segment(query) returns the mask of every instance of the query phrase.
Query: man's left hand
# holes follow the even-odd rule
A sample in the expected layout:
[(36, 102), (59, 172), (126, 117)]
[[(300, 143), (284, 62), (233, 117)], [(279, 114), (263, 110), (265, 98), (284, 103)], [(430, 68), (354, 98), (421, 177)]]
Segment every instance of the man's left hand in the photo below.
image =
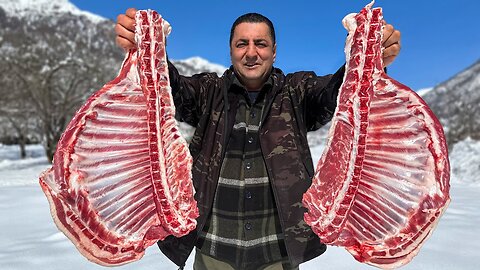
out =
[(395, 60), (399, 53), (401, 48), (400, 41), (401, 36), (400, 31), (396, 30), (391, 24), (386, 24), (388, 23), (384, 22), (385, 24), (383, 30), (383, 36), (382, 45), (384, 49), (383, 52), (383, 62), (385, 67), (389, 65)]

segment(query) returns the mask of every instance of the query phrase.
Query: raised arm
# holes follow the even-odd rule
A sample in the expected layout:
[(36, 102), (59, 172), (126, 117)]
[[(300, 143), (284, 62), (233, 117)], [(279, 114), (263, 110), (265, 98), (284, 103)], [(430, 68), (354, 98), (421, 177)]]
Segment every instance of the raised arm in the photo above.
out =
[[(300, 96), (305, 96), (305, 118), (307, 130), (315, 130), (330, 121), (337, 105), (337, 97), (339, 89), (343, 81), (344, 67), (341, 67), (335, 74), (324, 76), (316, 76), (315, 73), (305, 73), (301, 78), (299, 82), (305, 84), (298, 89), (304, 89), (305, 93)], [(394, 62), (399, 53), (401, 48), (400, 41), (401, 33), (390, 24), (387, 24), (384, 20), (383, 36), (382, 45), (384, 49), (383, 52), (383, 58), (384, 68)]]
[[(175, 104), (177, 114), (176, 116), (178, 120), (185, 122), (191, 125), (196, 126), (200, 117), (203, 113), (208, 93), (209, 90), (216, 89), (219, 84), (220, 79), (216, 74), (210, 73), (202, 73), (189, 77), (180, 75), (178, 71), (172, 63), (168, 60), (169, 77)], [(137, 11), (135, 8), (128, 8), (125, 13), (117, 16), (117, 23), (115, 27), (117, 45), (127, 51), (135, 48), (135, 15)]]

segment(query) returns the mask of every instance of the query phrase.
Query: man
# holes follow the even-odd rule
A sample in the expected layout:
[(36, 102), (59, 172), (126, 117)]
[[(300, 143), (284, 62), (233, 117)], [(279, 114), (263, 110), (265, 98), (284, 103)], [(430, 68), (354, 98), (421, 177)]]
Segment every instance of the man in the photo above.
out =
[[(188, 77), (181, 76), (173, 65), (169, 63), (170, 80), (176, 108), (180, 120), (197, 127), (189, 148), (194, 160), (192, 173), (200, 215), (197, 230), (181, 238), (170, 237), (158, 244), (163, 253), (182, 268), (192, 249), (196, 246), (194, 269), (298, 269), (298, 265), (323, 253), (326, 247), (303, 221), (304, 209), (301, 204), (302, 195), (310, 185), (314, 170), (306, 136), (307, 131), (314, 130), (331, 120), (336, 106), (336, 98), (343, 79), (344, 67), (340, 68), (334, 75), (317, 76), (312, 72), (298, 72), (286, 75), (279, 69), (272, 67), (276, 57), (275, 31), (271, 21), (260, 14), (250, 13), (240, 16), (232, 25), (230, 37), (230, 52), (232, 65), (220, 78), (212, 73), (204, 73)], [(135, 9), (128, 9), (126, 13), (118, 16), (116, 28), (118, 46), (127, 49), (134, 48), (134, 21)], [(385, 65), (389, 65), (399, 53), (400, 33), (390, 25), (385, 25), (383, 42)]]

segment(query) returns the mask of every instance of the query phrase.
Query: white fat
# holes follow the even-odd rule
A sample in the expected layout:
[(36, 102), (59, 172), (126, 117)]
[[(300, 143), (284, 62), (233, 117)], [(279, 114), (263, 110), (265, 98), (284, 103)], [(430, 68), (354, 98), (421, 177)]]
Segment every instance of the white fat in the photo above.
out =
[(346, 30), (350, 33), (354, 32), (357, 27), (357, 22), (355, 18), (355, 15), (356, 17), (357, 13), (350, 13), (343, 18), (342, 23)]
[(168, 37), (171, 32), (172, 28), (169, 22), (164, 19), (163, 18), (162, 24), (164, 25), (162, 25), (164, 32), (165, 37)]
[[(355, 17), (358, 14), (356, 13), (350, 13), (343, 18), (342, 23), (343, 24), (345, 28), (349, 33), (354, 32), (357, 27), (357, 23)], [(370, 10), (374, 4), (376, 0), (372, 0), (365, 8)]]

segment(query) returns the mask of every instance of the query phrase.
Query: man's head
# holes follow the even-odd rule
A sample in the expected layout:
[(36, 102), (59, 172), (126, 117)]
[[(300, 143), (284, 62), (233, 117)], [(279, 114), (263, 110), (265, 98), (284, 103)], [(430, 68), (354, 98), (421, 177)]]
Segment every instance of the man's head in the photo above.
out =
[(237, 25), (241, 23), (263, 23), (267, 24), (268, 28), (269, 28), (270, 36), (272, 39), (272, 43), (275, 44), (276, 42), (275, 30), (272, 22), (266, 17), (260, 14), (256, 13), (247, 13), (243, 15), (242, 15), (236, 19), (231, 28), (230, 35), (229, 43), (231, 47), (231, 44), (233, 39), (234, 31)]
[(232, 25), (230, 36), (230, 49), (231, 59), (236, 75), (248, 90), (259, 90), (267, 80), (276, 56), (276, 51), (275, 32), (272, 22), (267, 18), (262, 15), (255, 13), (249, 13), (239, 17)]

